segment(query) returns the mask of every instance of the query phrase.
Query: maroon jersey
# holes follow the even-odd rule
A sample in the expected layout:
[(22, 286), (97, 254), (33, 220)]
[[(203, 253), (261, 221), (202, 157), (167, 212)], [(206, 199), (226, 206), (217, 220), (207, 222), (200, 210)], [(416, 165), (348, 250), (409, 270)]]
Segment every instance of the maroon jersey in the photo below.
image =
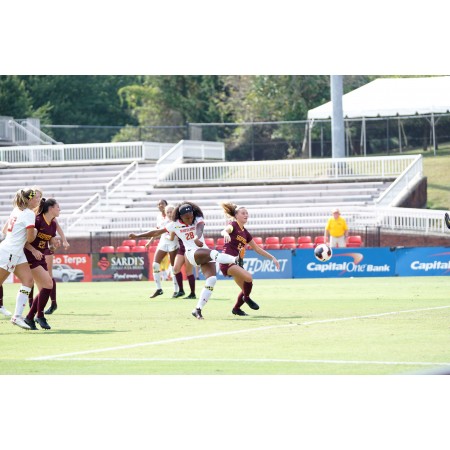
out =
[[(56, 235), (56, 222), (52, 219), (49, 224), (44, 217), (42, 213), (36, 216), (35, 225), (36, 230), (37, 228), (37, 235), (34, 241), (30, 245), (45, 255), (48, 254), (52, 254), (49, 248), (49, 243), (50, 239)], [(24, 248), (24, 251), (31, 268), (33, 268), (39, 265), (45, 265), (45, 257), (41, 260), (36, 260), (31, 252)]]
[(240, 249), (244, 247), (253, 239), (251, 234), (245, 228), (241, 228), (239, 224), (235, 221), (231, 221), (228, 225), (232, 225), (233, 229), (229, 234), (231, 239), (230, 242), (224, 244), (223, 253), (229, 254), (233, 256), (238, 256)]

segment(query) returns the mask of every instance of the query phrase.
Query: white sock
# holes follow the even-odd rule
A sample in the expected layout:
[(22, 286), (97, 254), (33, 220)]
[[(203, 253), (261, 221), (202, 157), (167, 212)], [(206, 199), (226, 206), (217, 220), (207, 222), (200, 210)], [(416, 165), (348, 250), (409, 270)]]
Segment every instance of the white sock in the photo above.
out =
[(24, 308), (28, 300), (28, 296), (31, 291), (31, 288), (22, 285), (19, 290), (16, 297), (16, 304), (14, 316), (19, 317), (17, 316), (22, 316)]
[(224, 264), (231, 264), (236, 262), (236, 257), (224, 253), (220, 253), (216, 250), (211, 250), (210, 255), (210, 257), (213, 261)]
[(174, 293), (180, 292), (179, 291), (179, 286), (175, 276), (173, 273), (173, 269), (172, 271), (172, 278), (174, 289)]
[(160, 265), (159, 263), (154, 262), (153, 265), (153, 275), (155, 283), (156, 283), (157, 289), (162, 289), (161, 284)]
[(204, 288), (202, 290), (200, 294), (199, 300), (196, 307), (198, 309), (203, 309), (209, 299), (211, 295), (217, 280), (216, 276), (211, 276), (206, 279)]

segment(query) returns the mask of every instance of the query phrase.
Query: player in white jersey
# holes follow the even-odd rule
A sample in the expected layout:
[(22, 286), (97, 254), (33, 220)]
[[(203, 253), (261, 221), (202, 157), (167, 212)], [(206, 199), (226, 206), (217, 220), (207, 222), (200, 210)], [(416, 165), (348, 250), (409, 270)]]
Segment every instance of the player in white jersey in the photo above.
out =
[[(166, 255), (169, 255), (171, 267), (173, 267), (179, 246), (178, 237), (172, 233), (166, 232), (160, 236), (160, 240), (156, 249), (152, 266), (153, 270), (153, 276), (157, 288), (155, 292), (150, 298), (154, 298), (163, 294), (161, 282), (160, 264)], [(167, 224), (172, 221), (172, 214), (174, 210), (174, 206), (168, 204), (165, 208), (165, 218), (160, 221), (157, 226), (158, 229), (164, 229)], [(174, 286), (174, 291), (178, 292), (178, 284), (174, 276), (173, 278)]]
[(138, 235), (134, 234), (129, 235), (130, 239), (162, 236), (163, 232), (174, 232), (183, 243), (186, 250), (186, 255), (190, 263), (194, 266), (200, 266), (206, 280), (198, 301), (197, 306), (192, 312), (192, 315), (198, 319), (203, 319), (202, 311), (210, 297), (217, 280), (216, 275), (216, 263), (230, 264), (237, 263), (238, 257), (231, 256), (208, 248), (205, 243), (203, 232), (205, 224), (203, 218), (203, 213), (199, 207), (195, 204), (190, 202), (186, 202), (176, 207), (173, 213), (173, 222), (169, 222), (163, 230), (154, 229)]
[[(39, 205), (41, 198), (41, 194), (38, 190), (30, 189), (17, 191), (13, 201), (14, 208), (8, 220), (3, 229), (3, 233), (7, 235), (0, 245), (0, 286), (7, 279), (10, 273), (14, 273), (20, 280), (22, 284), (16, 298), (16, 305), (14, 314), (11, 320), (13, 324), (25, 329), (31, 329), (23, 320), (22, 314), (30, 292), (34, 282), (24, 251), (24, 244), (33, 242), (36, 236), (35, 221), (36, 217), (33, 210)], [(11, 315), (3, 306), (3, 315)]]

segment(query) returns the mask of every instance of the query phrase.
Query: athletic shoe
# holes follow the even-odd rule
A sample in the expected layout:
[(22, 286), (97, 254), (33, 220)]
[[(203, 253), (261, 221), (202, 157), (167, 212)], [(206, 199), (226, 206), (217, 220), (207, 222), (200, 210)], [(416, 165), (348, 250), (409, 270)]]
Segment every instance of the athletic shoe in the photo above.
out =
[(244, 297), (244, 301), (247, 303), (250, 308), (254, 310), (258, 310), (259, 309), (259, 305), (255, 302), (249, 297)]
[(241, 308), (234, 308), (233, 307), (232, 312), (234, 315), (243, 316), (248, 316), (248, 314), (240, 309)]
[(45, 312), (46, 315), (50, 315), (55, 311), (57, 310), (57, 304), (52, 304)]
[(185, 299), (196, 299), (196, 295), (194, 293), (191, 293), (187, 296), (183, 298)]
[(0, 313), (7, 317), (9, 317), (13, 314), (11, 312), (7, 310), (4, 306), (1, 306), (0, 309)]
[(163, 294), (163, 290), (161, 289), (157, 289), (153, 295), (148, 298), (154, 298), (158, 296)]
[(24, 321), (24, 319), (20, 316), (15, 317), (15, 316), (11, 318), (11, 323), (20, 327), (24, 329), (29, 330), (30, 328)]
[(35, 320), (35, 322), (39, 324), (41, 328), (46, 329), (51, 329), (50, 325), (47, 322), (46, 318), (45, 317), (39, 318), (38, 316)]
[(174, 292), (172, 296), (172, 298), (177, 298), (177, 294), (179, 293), (175, 292)]
[(185, 292), (184, 291), (180, 291), (172, 298), (177, 298), (181, 297), (185, 295)]
[(236, 264), (240, 266), (241, 267), (243, 267), (244, 263), (245, 249), (245, 247), (242, 247), (239, 252), (239, 254), (236, 259)]
[(26, 317), (23, 319), (25, 323), (29, 326), (31, 330), (36, 330), (39, 328), (37, 328), (35, 323), (34, 320), (30, 319), (29, 319)]
[(204, 319), (202, 315), (201, 310), (200, 308), (197, 308), (192, 311), (192, 315), (196, 318), (200, 320)]

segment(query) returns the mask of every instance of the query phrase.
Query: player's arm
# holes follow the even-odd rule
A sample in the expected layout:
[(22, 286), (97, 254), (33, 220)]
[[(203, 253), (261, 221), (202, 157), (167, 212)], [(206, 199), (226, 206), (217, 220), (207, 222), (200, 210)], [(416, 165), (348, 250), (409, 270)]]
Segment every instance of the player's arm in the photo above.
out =
[(196, 234), (194, 239), (194, 243), (199, 247), (203, 247), (203, 243), (200, 240), (200, 239), (203, 235), (205, 224), (204, 222), (198, 222), (196, 226)]
[[(27, 242), (24, 247), (26, 249), (30, 251), (35, 258), (35, 259), (40, 260), (44, 257), (43, 253), (38, 250), (31, 245), (30, 242)], [(28, 229), (27, 230), (28, 232)]]
[(34, 241), (37, 235), (37, 229), (33, 226), (26, 227), (26, 239), (27, 243), (30, 243)]
[(252, 239), (248, 244), (250, 247), (252, 249), (257, 253), (262, 256), (273, 261), (279, 271), (280, 265), (278, 261), (275, 256), (272, 255), (263, 249), (256, 243)]
[(220, 234), (224, 237), (224, 242), (227, 243), (231, 241), (230, 233), (232, 232), (233, 228), (234, 227), (230, 224), (228, 224), (221, 232)]
[(70, 245), (67, 240), (63, 231), (55, 217), (56, 229), (57, 233), (58, 233), (62, 240), (62, 244), (65, 250), (67, 250), (70, 246)]
[(132, 233), (128, 234), (130, 239), (143, 238), (147, 238), (147, 237), (151, 238), (155, 238), (160, 236), (166, 232), (168, 232), (169, 231), (164, 228), (162, 229), (156, 229), (150, 230), (144, 233), (138, 234)]

